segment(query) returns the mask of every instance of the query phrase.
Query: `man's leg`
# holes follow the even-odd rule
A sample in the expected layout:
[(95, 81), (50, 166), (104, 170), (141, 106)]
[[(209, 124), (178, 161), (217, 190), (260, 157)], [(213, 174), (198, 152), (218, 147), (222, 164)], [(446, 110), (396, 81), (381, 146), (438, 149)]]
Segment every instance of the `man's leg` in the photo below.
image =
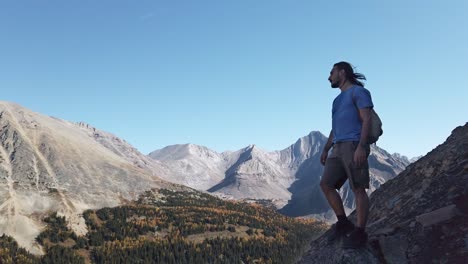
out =
[(345, 215), (343, 204), (341, 197), (337, 191), (333, 188), (329, 187), (323, 180), (320, 184), (320, 186), (329, 204), (337, 216)]
[(356, 224), (358, 228), (362, 228), (364, 229), (366, 225), (369, 212), (369, 199), (367, 194), (364, 188), (355, 188), (354, 193), (356, 201), (356, 206), (357, 220)]
[[(326, 160), (324, 171), (320, 184), (321, 189), (330, 206), (336, 215), (337, 216), (346, 216), (344, 211), (343, 202), (339, 193), (335, 190), (341, 187), (347, 179), (346, 171), (340, 158), (334, 157), (333, 154)], [(334, 153), (336, 152), (334, 148)]]
[[(368, 241), (368, 236), (365, 230), (366, 225), (369, 212), (369, 199), (365, 190), (369, 185), (370, 180), (369, 176), (368, 161), (358, 167), (354, 163), (352, 157), (355, 155), (352, 155), (347, 157), (347, 173), (349, 177), (351, 187), (355, 196), (356, 206), (356, 217), (357, 215), (356, 227), (343, 241), (343, 248), (347, 248), (352, 249), (364, 247)], [(356, 141), (349, 147), (352, 147), (348, 154), (353, 154), (357, 146)], [(366, 152), (367, 156), (371, 150), (367, 146)]]
[(366, 232), (365, 233), (365, 228), (369, 211), (369, 200), (364, 188), (360, 187), (353, 190), (355, 195), (356, 203), (356, 208), (357, 220), (356, 227), (343, 241), (343, 248), (348, 249), (354, 249), (363, 247), (367, 244), (368, 236)]
[(330, 243), (342, 237), (354, 229), (354, 224), (347, 219), (341, 197), (335, 188), (340, 188), (347, 179), (346, 173), (343, 167), (340, 159), (336, 158), (328, 158), (325, 165), (324, 173), (321, 180), (320, 185), (323, 192), (330, 206), (336, 215), (338, 219), (337, 223), (332, 226), (327, 238), (328, 242)]
[(332, 243), (338, 239), (344, 236), (350, 232), (354, 229), (354, 224), (347, 219), (344, 209), (342, 200), (338, 192), (333, 188), (328, 185), (323, 181), (320, 184), (320, 185), (325, 196), (330, 206), (336, 214), (338, 221), (331, 228), (327, 238), (328, 243)]

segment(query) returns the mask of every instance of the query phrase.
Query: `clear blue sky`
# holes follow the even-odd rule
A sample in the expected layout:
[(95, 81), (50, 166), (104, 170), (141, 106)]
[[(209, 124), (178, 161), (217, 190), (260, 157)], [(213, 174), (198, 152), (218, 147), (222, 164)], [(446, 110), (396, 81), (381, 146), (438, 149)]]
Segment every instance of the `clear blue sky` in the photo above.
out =
[(0, 74), (1, 100), (15, 102), (34, 111), (72, 121), (83, 121), (123, 138), (145, 154), (168, 145), (186, 143), (203, 145), (217, 151), (236, 150), (253, 143), (266, 150), (281, 150), (315, 129), (327, 135), (331, 128), (331, 103), (340, 90), (330, 88), (327, 78), (333, 63), (343, 60), (351, 62), (367, 77), (366, 87), (371, 91), (376, 109), (384, 121), (384, 135), (377, 144), (392, 153), (397, 152), (411, 157), (424, 154), (443, 142), (454, 128), (468, 121), (468, 21), (468, 1), (337, 1), (211, 0), (123, 1), (1, 0), (0, 5)]

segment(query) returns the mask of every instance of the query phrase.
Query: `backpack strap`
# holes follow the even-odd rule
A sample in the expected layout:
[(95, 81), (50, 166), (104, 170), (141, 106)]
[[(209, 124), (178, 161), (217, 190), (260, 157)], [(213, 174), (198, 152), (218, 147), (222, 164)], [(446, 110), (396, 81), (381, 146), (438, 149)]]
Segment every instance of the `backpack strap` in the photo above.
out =
[(356, 103), (355, 98), (355, 92), (356, 86), (355, 86), (351, 89), (353, 89), (352, 94), (352, 100), (355, 107), (357, 111), (359, 119), (361, 120), (361, 124), (362, 122), (362, 120), (360, 114), (359, 109)]

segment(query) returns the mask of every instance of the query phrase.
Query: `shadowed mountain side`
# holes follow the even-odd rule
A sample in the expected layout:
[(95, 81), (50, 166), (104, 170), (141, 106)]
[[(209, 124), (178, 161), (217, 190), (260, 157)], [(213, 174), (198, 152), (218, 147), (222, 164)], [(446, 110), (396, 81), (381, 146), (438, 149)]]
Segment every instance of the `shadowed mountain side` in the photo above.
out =
[(252, 155), (251, 148), (250, 150), (245, 152), (241, 153), (237, 161), (225, 171), (225, 178), (219, 183), (212, 187), (208, 189), (208, 192), (215, 192), (221, 189), (229, 186), (236, 183), (237, 179), (236, 178), (237, 170), (243, 163), (248, 161), (252, 159)]
[(207, 190), (211, 192), (217, 192), (232, 197), (241, 198), (280, 199), (285, 201), (290, 199), (290, 193), (286, 190), (292, 181), (292, 177), (281, 168), (274, 158), (274, 154), (265, 152), (254, 145), (252, 145), (241, 151), (237, 161), (226, 170), (225, 179), (218, 184)]
[(320, 189), (319, 184), (323, 171), (323, 167), (320, 161), (320, 152), (318, 152), (302, 163), (295, 175), (297, 179), (288, 190), (293, 194), (289, 203), (278, 211), (283, 214), (295, 217), (296, 216), (302, 216), (312, 214), (319, 214), (329, 210), (328, 204)]
[[(409, 166), (395, 178), (388, 181), (373, 193), (370, 198), (370, 211), (367, 228), (369, 236), (369, 242), (366, 248), (359, 250), (342, 250), (339, 241), (331, 245), (327, 245), (326, 238), (329, 232), (313, 242), (310, 249), (300, 263), (451, 263), (468, 263), (468, 149), (468, 122), (464, 125), (455, 129), (445, 142), (437, 147), (425, 156)], [(354, 211), (349, 218), (355, 223), (356, 216)]]

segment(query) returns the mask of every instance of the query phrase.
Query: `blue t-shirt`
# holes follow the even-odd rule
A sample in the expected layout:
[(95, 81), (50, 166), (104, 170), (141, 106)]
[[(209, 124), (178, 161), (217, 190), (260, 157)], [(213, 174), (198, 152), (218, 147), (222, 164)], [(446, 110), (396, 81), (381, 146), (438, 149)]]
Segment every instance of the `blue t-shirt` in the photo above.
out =
[(340, 93), (333, 101), (332, 116), (333, 143), (351, 141), (359, 141), (360, 139), (362, 126), (357, 109), (353, 102), (353, 90), (354, 92), (354, 99), (356, 104), (359, 109), (366, 108), (372, 108), (373, 106), (370, 92), (366, 89), (357, 85), (355, 85), (345, 91)]

